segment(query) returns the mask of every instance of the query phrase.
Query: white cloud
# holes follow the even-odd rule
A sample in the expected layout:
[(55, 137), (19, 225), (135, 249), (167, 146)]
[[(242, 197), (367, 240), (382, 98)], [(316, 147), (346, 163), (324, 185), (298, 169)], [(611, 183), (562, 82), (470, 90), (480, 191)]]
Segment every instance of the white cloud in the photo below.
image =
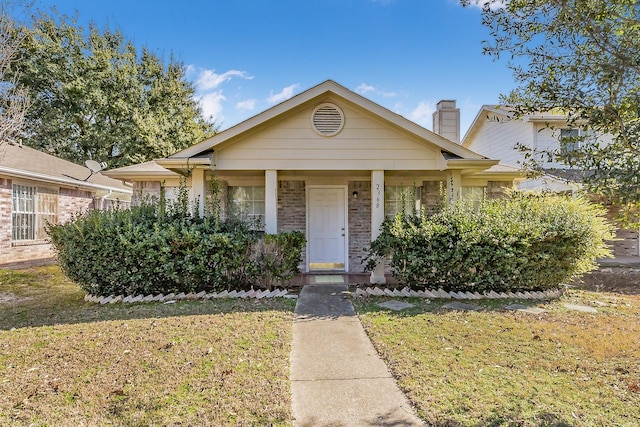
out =
[(436, 103), (429, 101), (421, 101), (418, 105), (410, 114), (410, 119), (416, 123), (424, 127), (431, 128), (432, 122), (433, 121), (432, 116), (436, 108)]
[(185, 73), (190, 80), (194, 81), (196, 92), (194, 99), (198, 102), (202, 109), (203, 116), (210, 121), (215, 121), (219, 126), (225, 117), (221, 116), (227, 100), (224, 94), (223, 85), (227, 82), (234, 78), (239, 78), (249, 80), (255, 78), (246, 71), (236, 70), (232, 69), (220, 74), (216, 73), (214, 69), (206, 69), (192, 65), (187, 65)]
[(235, 106), (236, 109), (241, 110), (246, 110), (251, 111), (255, 109), (256, 104), (257, 100), (255, 99), (249, 99), (242, 101), (238, 102)]
[(267, 99), (268, 104), (275, 104), (286, 100), (292, 97), (294, 93), (299, 87), (300, 85), (297, 83), (284, 88), (281, 92), (274, 94), (270, 91), (270, 95)]
[(369, 92), (371, 92), (375, 91), (375, 87), (364, 83), (362, 83), (356, 88), (356, 92), (357, 92), (363, 95)]
[(379, 89), (374, 86), (363, 83), (356, 88), (356, 92), (357, 92), (363, 95), (370, 93), (384, 97), (389, 98), (398, 96), (397, 92), (390, 92)]
[(195, 98), (199, 103), (202, 109), (204, 117), (218, 122), (221, 121), (221, 113), (223, 109), (222, 102), (226, 100), (226, 98), (222, 93), (222, 91), (213, 91), (199, 96)]
[(199, 90), (204, 91), (215, 89), (221, 84), (229, 80), (233, 77), (238, 77), (249, 80), (254, 78), (245, 71), (230, 70), (218, 75), (214, 70), (202, 69), (200, 72), (196, 82), (196, 86)]

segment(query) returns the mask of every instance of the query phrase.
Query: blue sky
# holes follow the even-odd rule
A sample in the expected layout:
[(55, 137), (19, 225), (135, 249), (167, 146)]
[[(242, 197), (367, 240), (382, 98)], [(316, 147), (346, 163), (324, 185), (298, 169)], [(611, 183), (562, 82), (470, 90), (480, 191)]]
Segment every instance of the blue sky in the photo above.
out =
[(461, 111), (461, 131), (463, 136), (482, 104), (497, 103), (499, 95), (513, 89), (513, 79), (505, 61), (495, 61), (481, 53), (482, 41), (489, 37), (488, 30), (481, 25), (480, 8), (474, 7), (462, 8), (456, 0), (120, 0), (39, 0), (36, 5), (45, 9), (54, 5), (63, 13), (77, 16), (81, 25), (91, 22), (119, 30), (138, 46), (145, 46), (167, 58), (171, 53), (188, 67), (187, 77), (197, 85), (198, 97), (206, 114), (215, 118), (221, 129), (225, 129), (330, 78), (389, 109), (431, 129), (434, 106), (440, 99), (455, 99)]

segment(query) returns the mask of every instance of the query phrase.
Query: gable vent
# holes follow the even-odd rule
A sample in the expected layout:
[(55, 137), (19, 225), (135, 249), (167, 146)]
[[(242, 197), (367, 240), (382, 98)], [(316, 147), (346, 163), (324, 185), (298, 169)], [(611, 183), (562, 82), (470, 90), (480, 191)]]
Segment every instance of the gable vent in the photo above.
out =
[(325, 103), (320, 105), (313, 111), (312, 120), (314, 129), (320, 134), (324, 136), (333, 136), (339, 133), (342, 129), (344, 125), (344, 116), (341, 110), (334, 104)]

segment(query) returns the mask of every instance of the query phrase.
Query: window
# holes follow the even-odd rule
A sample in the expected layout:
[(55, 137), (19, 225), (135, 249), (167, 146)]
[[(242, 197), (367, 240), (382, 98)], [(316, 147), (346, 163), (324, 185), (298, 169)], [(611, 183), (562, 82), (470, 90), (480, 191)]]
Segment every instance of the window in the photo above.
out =
[(12, 202), (12, 241), (29, 240), (41, 240), (47, 238), (45, 227), (48, 222), (53, 224), (57, 223), (58, 209), (58, 194), (57, 190), (21, 185), (13, 185)]
[(264, 229), (265, 205), (265, 187), (253, 186), (255, 187), (228, 187), (229, 214), (234, 217), (254, 223), (258, 229)]
[(385, 186), (385, 215), (388, 217), (393, 217), (401, 212), (407, 215), (419, 215), (420, 213), (421, 187), (388, 186)]
[(475, 209), (478, 209), (482, 200), (484, 200), (486, 196), (486, 188), (482, 186), (461, 186), (461, 196), (462, 200), (469, 201), (467, 202), (472, 203)]
[(593, 139), (594, 135), (593, 135), (592, 131), (581, 129), (566, 128), (560, 130), (560, 134), (561, 150), (563, 154), (571, 154), (577, 151), (583, 147), (588, 140)]

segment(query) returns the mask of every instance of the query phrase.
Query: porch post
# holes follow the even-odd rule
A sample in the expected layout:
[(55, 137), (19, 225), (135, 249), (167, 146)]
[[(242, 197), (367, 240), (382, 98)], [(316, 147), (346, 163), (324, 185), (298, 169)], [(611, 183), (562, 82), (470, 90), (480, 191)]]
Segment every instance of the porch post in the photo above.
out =
[(265, 232), (269, 234), (273, 234), (277, 233), (277, 213), (278, 185), (277, 170), (265, 170)]
[(192, 189), (193, 199), (198, 201), (198, 213), (200, 217), (203, 217), (205, 213), (206, 193), (206, 186), (205, 169), (199, 168), (195, 168), (191, 171)]
[[(371, 203), (371, 240), (374, 241), (380, 233), (380, 227), (385, 218), (384, 209), (384, 170), (373, 170), (371, 173), (371, 192), (372, 196)], [(370, 281), (373, 284), (384, 284), (386, 281), (384, 274), (384, 262), (380, 260), (371, 274)]]
[(461, 197), (461, 171), (457, 170), (450, 170), (447, 177), (447, 205), (452, 205), (456, 203)]

